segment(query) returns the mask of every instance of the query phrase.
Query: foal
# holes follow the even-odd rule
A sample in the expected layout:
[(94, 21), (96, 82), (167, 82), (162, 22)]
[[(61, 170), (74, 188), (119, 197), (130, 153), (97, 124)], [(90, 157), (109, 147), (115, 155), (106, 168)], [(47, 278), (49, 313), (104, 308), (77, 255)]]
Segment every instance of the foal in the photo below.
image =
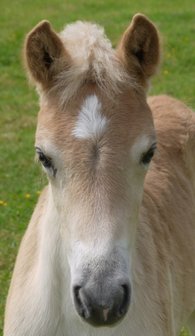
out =
[(40, 96), (40, 111), (38, 117), (35, 148), (39, 160), (48, 177), (49, 183), (42, 193), (20, 247), (6, 305), (4, 336), (170, 336), (179, 335), (180, 328), (188, 321), (195, 336), (193, 313), (195, 306), (195, 245), (194, 241), (195, 215), (195, 117), (185, 105), (167, 96), (153, 97), (147, 103), (146, 94), (149, 80), (158, 68), (160, 56), (158, 34), (156, 28), (144, 15), (137, 14), (123, 35), (117, 49), (113, 50), (102, 29), (93, 24), (79, 22), (68, 26), (61, 34), (56, 34), (47, 21), (40, 22), (27, 36), (24, 51), (25, 62), (28, 74), (35, 84)]

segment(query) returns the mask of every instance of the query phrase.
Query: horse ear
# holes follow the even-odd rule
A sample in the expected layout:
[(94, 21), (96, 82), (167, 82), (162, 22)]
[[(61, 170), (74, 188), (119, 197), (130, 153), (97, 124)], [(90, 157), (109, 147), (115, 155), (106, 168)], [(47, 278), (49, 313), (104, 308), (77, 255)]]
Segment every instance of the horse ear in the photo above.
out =
[(62, 42), (57, 34), (53, 30), (49, 22), (47, 21), (42, 21), (27, 35), (24, 47), (24, 60), (27, 70), (29, 74), (30, 78), (39, 83), (44, 87), (48, 87), (55, 76), (60, 70), (65, 63), (67, 65), (69, 57)]
[(147, 86), (148, 79), (155, 74), (158, 68), (160, 61), (160, 42), (159, 35), (155, 26), (144, 15), (140, 14), (136, 14), (133, 18), (131, 24), (124, 33), (117, 49), (118, 56), (122, 61), (128, 70), (130, 74), (136, 77), (143, 86)]

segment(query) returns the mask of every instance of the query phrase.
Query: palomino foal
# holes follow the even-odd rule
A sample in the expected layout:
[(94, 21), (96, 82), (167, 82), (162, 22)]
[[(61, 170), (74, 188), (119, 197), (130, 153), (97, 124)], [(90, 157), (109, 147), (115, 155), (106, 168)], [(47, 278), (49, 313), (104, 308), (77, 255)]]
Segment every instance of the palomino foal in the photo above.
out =
[[(35, 83), (40, 96), (40, 106), (35, 147), (38, 158), (48, 176), (49, 184), (42, 193), (20, 247), (6, 306), (4, 336), (178, 336), (181, 326), (189, 321), (193, 331), (193, 312), (195, 308), (195, 246), (194, 241), (195, 195), (195, 117), (185, 105), (171, 98), (163, 96), (151, 98), (148, 105), (146, 98), (146, 91), (150, 77), (156, 72), (160, 57), (158, 33), (155, 27), (145, 16), (138, 14), (124, 33), (117, 49), (113, 50), (102, 29), (94, 24), (78, 22), (68, 26), (61, 34), (56, 34), (47, 21), (40, 22), (27, 36), (24, 53), (26, 67), (30, 77)], [(156, 150), (155, 155), (148, 169), (149, 164)]]

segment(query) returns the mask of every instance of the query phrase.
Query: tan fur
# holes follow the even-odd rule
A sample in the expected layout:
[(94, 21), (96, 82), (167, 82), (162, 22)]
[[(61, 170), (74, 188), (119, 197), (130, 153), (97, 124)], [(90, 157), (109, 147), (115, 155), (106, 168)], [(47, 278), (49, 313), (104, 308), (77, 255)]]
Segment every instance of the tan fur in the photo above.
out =
[[(41, 85), (41, 104), (36, 135), (36, 146), (40, 147), (53, 161), (57, 170), (56, 176), (49, 175), (49, 186), (45, 188), (39, 200), (21, 245), (17, 259), (6, 307), (4, 336), (84, 336), (176, 336), (184, 324), (191, 318), (189, 325), (193, 326), (193, 312), (195, 308), (195, 224), (195, 174), (194, 170), (195, 130), (195, 118), (191, 111), (181, 102), (166, 96), (152, 97), (146, 102), (145, 93), (146, 83), (158, 67), (160, 56), (158, 34), (152, 23), (142, 15), (137, 15), (123, 36), (116, 53), (110, 49), (109, 44), (94, 26), (78, 24), (84, 29), (84, 47), (86, 43), (86, 31), (92, 29), (94, 38), (98, 45), (92, 44), (87, 60), (83, 59), (84, 67), (94, 67), (93, 75), (87, 71), (82, 72), (82, 79), (77, 86), (75, 80), (79, 67), (77, 63), (84, 54), (73, 57), (71, 38), (76, 41), (80, 35), (73, 37), (74, 26), (66, 29), (63, 38), (56, 35), (46, 23), (41, 23), (29, 36), (26, 42), (26, 53), (28, 70), (38, 85)], [(107, 256), (109, 243), (118, 244), (128, 238), (132, 287), (132, 300), (126, 316), (119, 324), (109, 328), (95, 328), (80, 320), (76, 314), (71, 296), (71, 262), (83, 261), (93, 265), (97, 271), (99, 266), (99, 255)], [(101, 105), (101, 112), (108, 122), (108, 127), (100, 139), (77, 139), (72, 132), (79, 115), (81, 107), (88, 97), (95, 94)], [(50, 45), (49, 49), (60, 54), (60, 61), (45, 68), (45, 61), (41, 64), (36, 64), (37, 70), (32, 69), (34, 50), (30, 53), (28, 46), (34, 47), (31, 40), (34, 34), (39, 37), (44, 35), (44, 47)], [(131, 150), (144, 135), (152, 145), (156, 135), (157, 139), (157, 150), (147, 173), (141, 165), (139, 156), (137, 163), (131, 155)], [(72, 94), (68, 93), (64, 101), (66, 75), (67, 67), (72, 67), (74, 73), (71, 78), (70, 87), (75, 83), (76, 88)], [(71, 260), (71, 242), (76, 240), (75, 250), (80, 243), (87, 247), (83, 258), (78, 251), (77, 260)], [(110, 53), (114, 55), (110, 60), (110, 68), (104, 69), (102, 62), (98, 63), (99, 57), (104, 60)], [(115, 91), (114, 101), (108, 94), (112, 85), (121, 89)], [(97, 78), (97, 74), (107, 82), (104, 87), (109, 90), (104, 91)], [(125, 70), (134, 75), (125, 74), (124, 81), (117, 75)], [(135, 77), (135, 84), (131, 85), (126, 79)], [(41, 58), (43, 49), (39, 50), (37, 42), (35, 48)], [(110, 74), (116, 63), (117, 76)], [(56, 69), (49, 78), (52, 66)], [(61, 66), (66, 63), (65, 69), (60, 72)], [(101, 51), (96, 57), (97, 50)], [(59, 103), (60, 96), (63, 102)]]
[(52, 29), (50, 23), (46, 21), (42, 21), (28, 34), (25, 42), (24, 51), (24, 62), (31, 79), (42, 84), (42, 86), (47, 88), (51, 86), (57, 73), (65, 67), (66, 68), (71, 62), (69, 56), (60, 40), (57, 35)]
[[(58, 104), (64, 106), (71, 98), (75, 98), (78, 92), (86, 82), (96, 84), (102, 91), (107, 93), (110, 97), (114, 98), (117, 93), (121, 91), (125, 84), (136, 87), (136, 83), (135, 78), (130, 77), (125, 70), (123, 65), (118, 58), (109, 41), (105, 35), (103, 29), (97, 25), (85, 22), (78, 22), (67, 26), (60, 34), (56, 34), (52, 29), (50, 24), (46, 21), (41, 21), (27, 36), (24, 48), (24, 62), (31, 80), (37, 82), (39, 90), (47, 96), (50, 95), (58, 97)], [(51, 64), (48, 64), (48, 57), (50, 57)], [(45, 62), (41, 61), (46, 57)]]
[[(144, 196), (141, 213), (143, 225), (148, 225), (151, 233), (150, 237), (144, 238), (149, 240), (148, 248), (151, 250), (153, 261), (150, 265), (156, 265), (156, 285), (160, 291), (166, 294), (161, 296), (161, 303), (164, 305), (165, 315), (170, 317), (170, 324), (166, 334), (173, 335), (179, 333), (181, 325), (186, 323), (195, 306), (195, 272), (195, 262), (194, 258), (195, 248), (194, 240), (195, 236), (195, 230), (194, 221), (195, 215), (194, 202), (195, 198), (194, 179), (194, 172), (192, 172), (192, 166), (189, 162), (193, 156), (192, 143), (194, 143), (194, 135), (191, 131), (194, 126), (194, 117), (191, 111), (182, 103), (172, 98), (165, 96), (153, 97), (148, 100), (153, 113), (155, 129), (157, 133), (158, 149), (153, 161), (151, 168), (146, 177), (144, 189)], [(141, 254), (145, 256), (146, 250), (142, 245)], [(146, 263), (145, 267), (150, 267), (145, 257)], [(152, 274), (155, 271), (150, 268)], [(168, 287), (164, 284), (170, 283)]]
[(138, 14), (134, 16), (131, 25), (127, 29), (123, 35), (120, 43), (118, 47), (118, 52), (119, 56), (123, 61), (127, 68), (130, 74), (134, 77), (143, 85), (147, 87), (148, 83), (148, 79), (156, 73), (157, 69), (160, 62), (160, 46), (159, 35), (153, 23), (145, 19), (147, 18), (143, 15)]

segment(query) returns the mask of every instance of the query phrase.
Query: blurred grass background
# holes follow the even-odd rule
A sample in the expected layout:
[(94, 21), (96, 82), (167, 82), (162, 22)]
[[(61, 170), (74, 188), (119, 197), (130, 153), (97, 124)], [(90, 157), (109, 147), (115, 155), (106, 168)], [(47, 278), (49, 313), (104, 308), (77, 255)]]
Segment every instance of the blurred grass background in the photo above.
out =
[[(141, 12), (147, 15), (158, 27), (163, 38), (164, 59), (161, 73), (154, 79), (151, 94), (166, 93), (181, 99), (190, 106), (195, 107), (195, 2), (191, 0), (146, 0), (129, 1), (105, 0), (63, 0), (35, 0), (31, 1), (21, 0), (0, 0), (0, 335), (2, 335), (3, 315), (5, 300), (17, 251), (21, 237), (28, 222), (40, 191), (45, 182), (34, 162), (34, 136), (38, 106), (38, 99), (33, 89), (28, 86), (21, 62), (21, 52), (25, 34), (42, 19), (48, 19), (56, 30), (60, 31), (65, 24), (77, 20), (85, 20), (94, 21), (104, 26), (107, 34), (115, 46), (125, 28), (135, 13)], [(183, 330), (181, 335), (188, 335), (187, 331)]]

